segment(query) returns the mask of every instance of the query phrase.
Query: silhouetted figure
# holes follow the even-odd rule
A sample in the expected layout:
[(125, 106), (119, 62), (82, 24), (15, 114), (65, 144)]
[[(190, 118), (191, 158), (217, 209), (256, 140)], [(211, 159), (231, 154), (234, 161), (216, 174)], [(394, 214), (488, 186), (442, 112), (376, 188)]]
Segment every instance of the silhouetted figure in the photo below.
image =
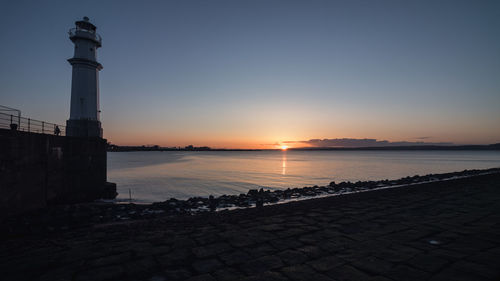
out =
[(258, 192), (256, 200), (256, 207), (259, 208), (263, 207), (264, 199), (264, 191), (262, 187)]
[(10, 124), (10, 129), (14, 131), (16, 131), (18, 126), (17, 124), (13, 123)]
[(212, 195), (211, 196), (210, 194), (208, 203), (210, 211), (213, 212), (215, 211), (217, 206), (217, 202), (216, 201)]
[(59, 136), (61, 132), (58, 126), (56, 125), (54, 129), (54, 134), (57, 136)]

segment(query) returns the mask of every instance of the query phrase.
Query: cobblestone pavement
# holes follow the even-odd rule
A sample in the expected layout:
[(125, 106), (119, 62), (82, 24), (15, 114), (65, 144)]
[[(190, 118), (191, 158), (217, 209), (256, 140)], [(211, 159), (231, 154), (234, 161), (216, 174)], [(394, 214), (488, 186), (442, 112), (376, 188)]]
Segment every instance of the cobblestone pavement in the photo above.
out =
[(311, 200), (267, 207), (185, 217), (172, 217), (74, 229), (57, 234), (18, 237), (0, 242), (0, 275), (2, 280), (201, 280), (424, 280), (500, 280), (500, 174), (463, 179), (342, 196)]

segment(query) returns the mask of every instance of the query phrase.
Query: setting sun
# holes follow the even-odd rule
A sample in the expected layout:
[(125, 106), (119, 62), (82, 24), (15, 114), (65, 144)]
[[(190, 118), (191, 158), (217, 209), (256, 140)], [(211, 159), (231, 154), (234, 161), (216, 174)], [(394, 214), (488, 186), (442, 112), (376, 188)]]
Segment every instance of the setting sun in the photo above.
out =
[(286, 145), (282, 145), (281, 148), (283, 150), (287, 150), (288, 148), (288, 146)]

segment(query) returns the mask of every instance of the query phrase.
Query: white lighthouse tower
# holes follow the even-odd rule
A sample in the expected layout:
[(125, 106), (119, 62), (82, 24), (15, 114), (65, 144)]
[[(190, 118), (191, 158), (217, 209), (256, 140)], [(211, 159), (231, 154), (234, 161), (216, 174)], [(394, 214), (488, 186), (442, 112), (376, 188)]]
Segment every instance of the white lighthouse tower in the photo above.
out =
[(96, 26), (89, 22), (89, 18), (84, 16), (83, 20), (75, 22), (76, 27), (69, 30), (69, 37), (75, 46), (74, 51), (74, 57), (67, 60), (72, 66), (72, 76), (71, 99), (70, 117), (67, 121), (67, 136), (92, 137), (102, 137), (102, 130), (101, 123), (99, 119), (99, 71), (103, 68), (101, 64), (97, 62), (97, 48), (101, 47), (101, 37), (96, 32)]

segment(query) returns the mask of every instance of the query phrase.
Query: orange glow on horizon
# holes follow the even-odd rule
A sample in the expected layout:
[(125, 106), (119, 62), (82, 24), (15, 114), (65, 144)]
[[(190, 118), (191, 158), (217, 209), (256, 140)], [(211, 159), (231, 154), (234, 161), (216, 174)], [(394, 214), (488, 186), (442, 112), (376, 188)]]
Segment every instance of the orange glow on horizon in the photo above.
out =
[(288, 149), (288, 146), (286, 145), (282, 145), (281, 147), (281, 151), (282, 150), (284, 151)]

